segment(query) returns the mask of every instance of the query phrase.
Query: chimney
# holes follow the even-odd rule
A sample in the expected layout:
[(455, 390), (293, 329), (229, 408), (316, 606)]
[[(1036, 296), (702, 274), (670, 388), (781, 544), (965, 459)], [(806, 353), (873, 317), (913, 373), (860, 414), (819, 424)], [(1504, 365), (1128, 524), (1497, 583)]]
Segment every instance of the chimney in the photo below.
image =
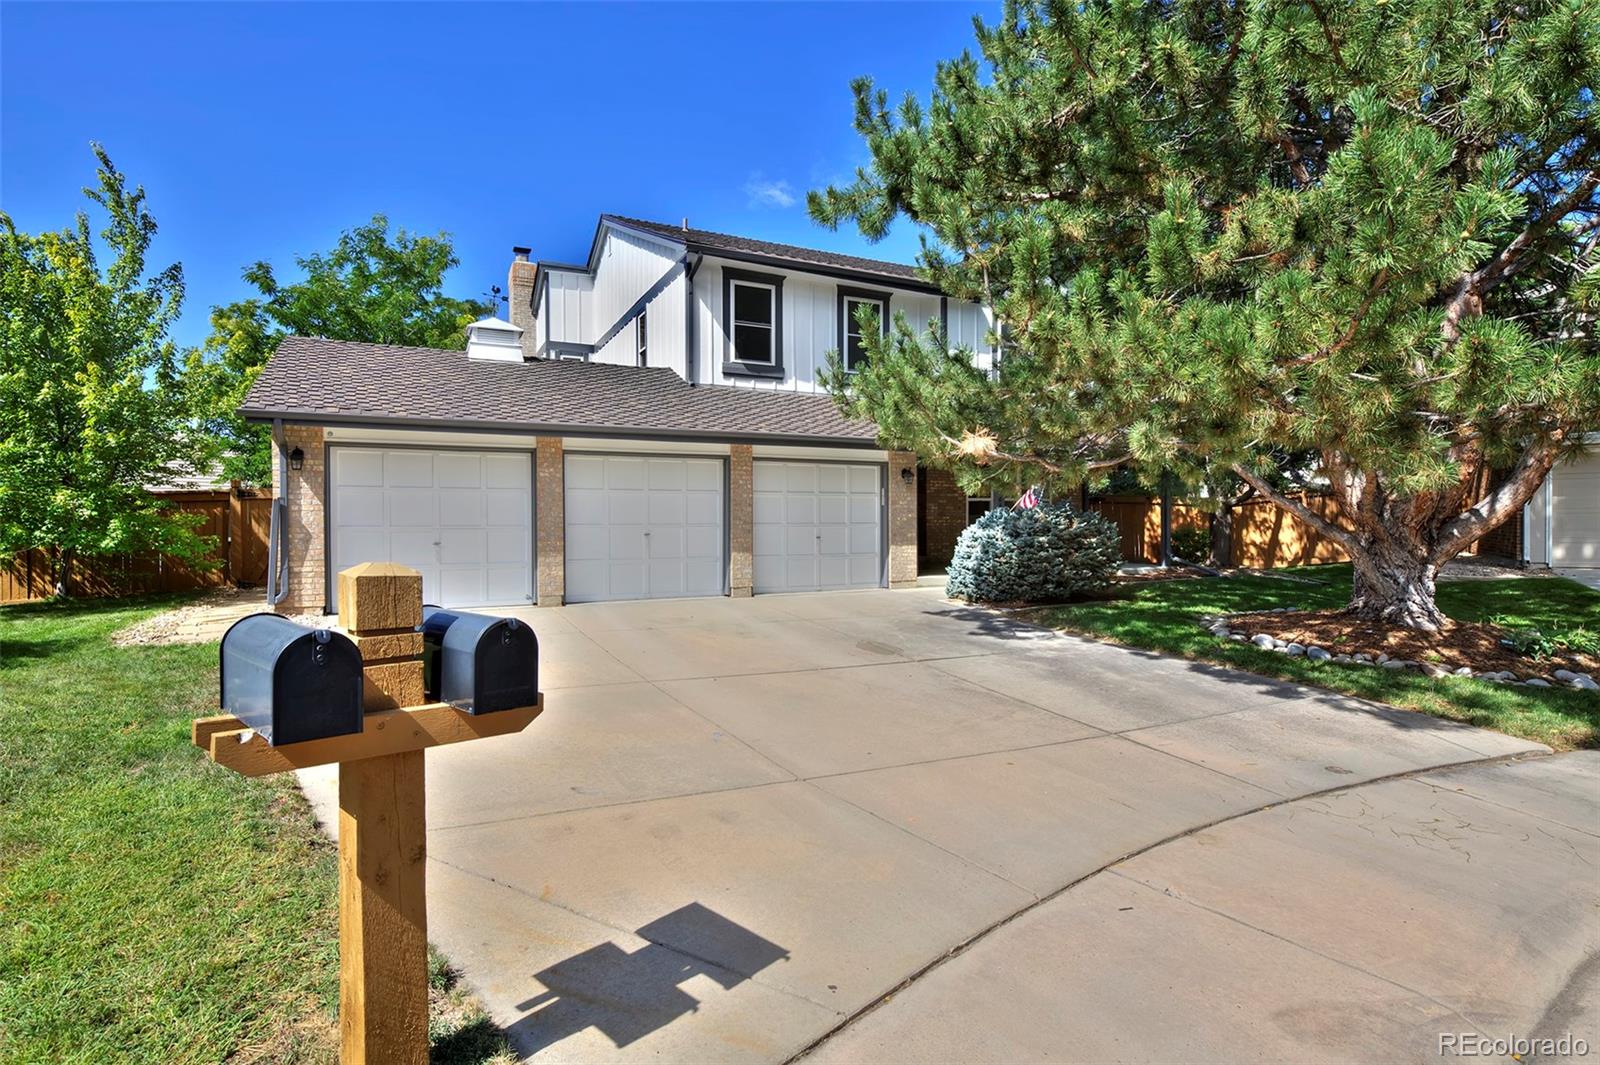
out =
[(534, 286), (537, 272), (536, 264), (529, 261), (531, 248), (516, 246), (513, 250), (513, 261), (510, 265), (507, 285), (509, 316), (511, 323), (521, 329), (521, 349), (524, 358), (532, 358), (537, 346), (534, 298), (535, 294)]

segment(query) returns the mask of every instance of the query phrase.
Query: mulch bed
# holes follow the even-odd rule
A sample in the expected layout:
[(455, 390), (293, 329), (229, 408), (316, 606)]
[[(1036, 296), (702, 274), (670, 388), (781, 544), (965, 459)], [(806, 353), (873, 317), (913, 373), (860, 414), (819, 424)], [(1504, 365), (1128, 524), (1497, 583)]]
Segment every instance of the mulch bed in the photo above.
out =
[(1233, 615), (1224, 620), (1231, 630), (1253, 636), (1263, 633), (1288, 642), (1321, 647), (1335, 654), (1386, 654), (1391, 658), (1431, 663), (1453, 669), (1465, 666), (1477, 671), (1510, 671), (1520, 676), (1548, 675), (1558, 668), (1589, 674), (1600, 672), (1600, 658), (1572, 652), (1539, 660), (1516, 653), (1501, 644), (1502, 630), (1490, 624), (1452, 621), (1437, 635), (1395, 628), (1356, 619), (1336, 610)]

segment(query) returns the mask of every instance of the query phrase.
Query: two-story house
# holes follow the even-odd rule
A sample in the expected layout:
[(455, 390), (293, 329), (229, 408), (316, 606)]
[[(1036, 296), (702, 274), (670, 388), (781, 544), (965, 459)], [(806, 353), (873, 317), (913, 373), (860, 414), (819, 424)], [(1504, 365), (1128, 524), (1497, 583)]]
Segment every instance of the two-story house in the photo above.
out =
[(912, 324), (940, 326), (951, 342), (989, 360), (991, 324), (983, 307), (947, 299), (908, 266), (609, 215), (602, 217), (583, 264), (530, 261), (528, 249), (516, 248), (509, 275), (509, 321), (490, 318), (470, 326), (465, 352), (285, 338), (240, 408), (249, 419), (272, 424), (275, 449), (272, 597), (281, 611), (304, 611), (333, 606), (332, 575), (358, 561), (391, 559), (422, 571), (427, 601), (459, 606), (725, 595), (907, 585), (916, 580), (920, 538), (947, 545), (967, 519), (967, 501), (947, 478), (919, 472), (914, 455), (879, 449), (873, 424), (844, 419), (816, 379), (831, 350), (854, 362), (862, 357), (858, 307), (870, 305), (883, 329), (900, 313)]

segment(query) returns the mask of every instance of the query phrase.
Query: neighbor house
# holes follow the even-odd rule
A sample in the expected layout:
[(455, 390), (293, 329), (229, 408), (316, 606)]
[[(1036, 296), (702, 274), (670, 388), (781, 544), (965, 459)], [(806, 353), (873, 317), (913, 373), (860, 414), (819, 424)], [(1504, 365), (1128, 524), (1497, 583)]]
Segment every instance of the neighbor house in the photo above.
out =
[(509, 321), (489, 318), (470, 327), (464, 352), (290, 337), (284, 340), (240, 407), (248, 419), (272, 424), (275, 444), (272, 598), (280, 611), (314, 611), (334, 606), (333, 577), (342, 568), (367, 560), (393, 560), (422, 571), (426, 600), (449, 605), (539, 604), (910, 585), (917, 577), (919, 550), (943, 558), (968, 516), (968, 502), (947, 475), (918, 470), (915, 455), (878, 448), (873, 424), (845, 419), (817, 380), (831, 350), (855, 366), (862, 356), (858, 308), (871, 307), (884, 330), (898, 314), (918, 329), (934, 325), (982, 364), (992, 363), (992, 324), (984, 307), (947, 298), (905, 265), (606, 215), (582, 264), (533, 261), (518, 247), (509, 274)]

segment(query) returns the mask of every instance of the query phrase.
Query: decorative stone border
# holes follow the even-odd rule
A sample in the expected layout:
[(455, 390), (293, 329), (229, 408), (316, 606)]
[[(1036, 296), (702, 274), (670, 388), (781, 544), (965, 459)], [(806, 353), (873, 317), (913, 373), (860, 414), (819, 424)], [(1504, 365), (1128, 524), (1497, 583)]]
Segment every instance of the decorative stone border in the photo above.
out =
[[(1590, 674), (1557, 669), (1548, 674), (1530, 674), (1522, 678), (1510, 671), (1475, 671), (1467, 666), (1452, 669), (1431, 663), (1392, 658), (1383, 652), (1377, 655), (1332, 653), (1321, 647), (1285, 641), (1265, 633), (1250, 636), (1229, 626), (1220, 616), (1205, 615), (1200, 620), (1200, 625), (1218, 638), (1240, 643), (1248, 642), (1262, 649), (1294, 656), (1304, 656), (1310, 661), (1391, 669), (1420, 671), (1431, 677), (1455, 676), (1467, 677), (1499, 683), (1544, 688), (1564, 686), (1577, 690), (1600, 691), (1600, 686)], [(1229, 615), (1233, 617), (1254, 617), (1275, 614), (1298, 612), (1298, 608), (1286, 607)]]

